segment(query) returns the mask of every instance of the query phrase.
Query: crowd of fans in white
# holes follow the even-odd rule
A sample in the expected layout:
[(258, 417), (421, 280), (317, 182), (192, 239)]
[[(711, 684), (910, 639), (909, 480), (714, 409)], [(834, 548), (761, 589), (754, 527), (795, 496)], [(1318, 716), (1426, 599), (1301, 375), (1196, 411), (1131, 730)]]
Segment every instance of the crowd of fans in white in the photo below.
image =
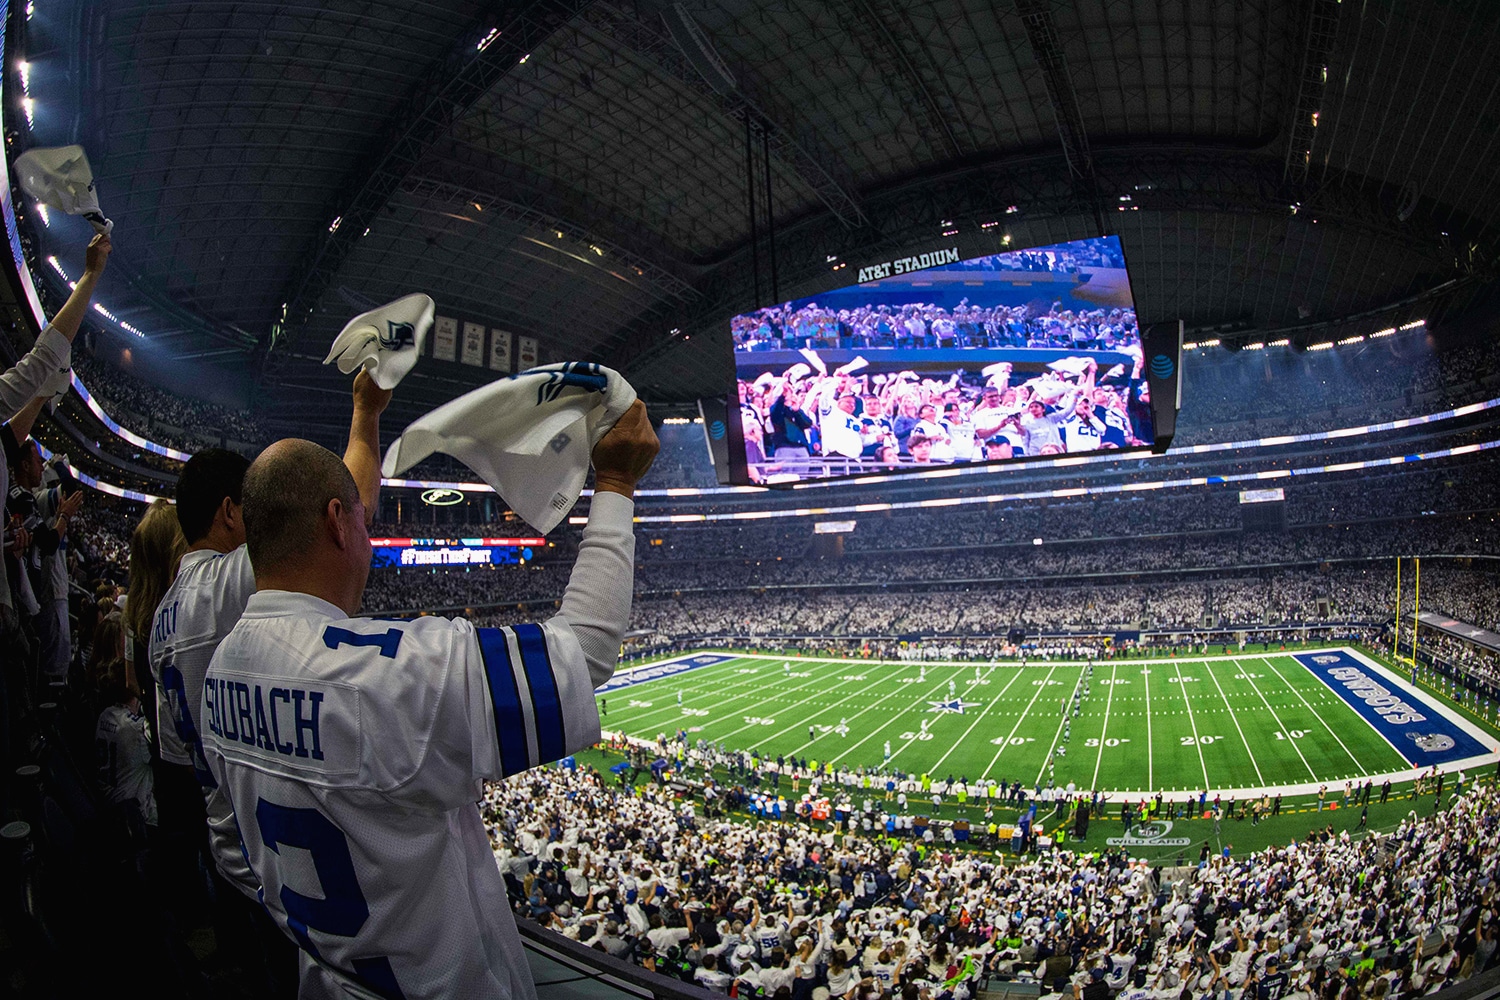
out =
[(588, 946), (728, 994), (799, 998), (972, 995), (985, 977), (1037, 981), (1044, 999), (1195, 1000), (1209, 997), (1272, 1000), (1347, 1000), (1420, 996), (1468, 979), (1494, 963), (1497, 934), (1495, 864), (1500, 855), (1500, 800), (1491, 784), (1461, 788), (1446, 809), (1428, 817), (1413, 813), (1389, 835), (1356, 839), (1330, 828), (1242, 858), (1202, 845), (1197, 867), (1162, 871), (1118, 853), (1076, 854), (1064, 848), (1003, 865), (985, 854), (843, 831), (837, 823), (787, 819), (750, 824), (697, 816), (693, 802), (655, 784), (620, 791), (591, 769), (555, 769), (522, 775), (488, 788), (481, 807), (516, 910)]
[(162, 390), (118, 367), (84, 357), (81, 353), (74, 360), (74, 371), (107, 413), (119, 423), (152, 440), (189, 452), (206, 447), (224, 447), (226, 437), (231, 444), (263, 445), (271, 439), (248, 410), (237, 410), (215, 403)]

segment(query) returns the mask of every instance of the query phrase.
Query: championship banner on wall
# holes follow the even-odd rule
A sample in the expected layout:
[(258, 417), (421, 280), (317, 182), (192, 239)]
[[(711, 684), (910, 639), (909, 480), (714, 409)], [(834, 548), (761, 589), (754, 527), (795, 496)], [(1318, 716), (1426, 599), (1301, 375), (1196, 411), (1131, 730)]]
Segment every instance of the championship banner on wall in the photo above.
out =
[(491, 337), (489, 361), (490, 370), (508, 372), (512, 371), (511, 352), (511, 332), (499, 328), (492, 328)]
[(436, 316), (433, 331), (433, 357), (437, 360), (452, 362), (456, 360), (458, 323), (456, 319), (451, 317)]
[(521, 336), (517, 338), (518, 363), (521, 370), (526, 370), (536, 366), (538, 362), (538, 343), (536, 338)]
[(482, 367), (484, 363), (485, 328), (481, 323), (465, 322), (463, 328), (463, 339), (461, 360), (463, 364)]

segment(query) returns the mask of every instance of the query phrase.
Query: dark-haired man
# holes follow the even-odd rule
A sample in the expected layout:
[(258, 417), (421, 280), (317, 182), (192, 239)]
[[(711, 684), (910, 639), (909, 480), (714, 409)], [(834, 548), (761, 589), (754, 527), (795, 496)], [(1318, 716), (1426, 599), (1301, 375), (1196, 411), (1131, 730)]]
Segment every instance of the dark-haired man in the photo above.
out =
[(633, 490), (655, 456), (658, 442), (638, 401), (594, 447), (595, 490), (577, 561), (559, 611), (545, 624), (476, 629), (465, 620), (430, 616), (402, 622), (356, 618), (371, 564), (365, 500), (335, 456), (309, 441), (285, 440), (272, 445), (251, 466), (244, 483), (244, 526), (258, 589), (208, 669), (199, 714), (206, 758), (239, 820), (242, 853), (264, 886), (264, 901), (276, 922), (301, 948), (301, 996), (534, 997), (527, 962), (478, 808), (482, 781), (510, 775), (593, 745), (601, 735), (593, 690), (612, 676), (630, 609), (633, 561)]
[[(148, 643), (148, 659), (158, 690), (161, 766), (157, 779), (156, 796), (161, 826), (181, 864), (191, 864), (192, 853), (209, 852), (220, 874), (257, 905), (260, 885), (241, 853), (235, 817), (203, 759), (197, 715), (205, 674), (216, 648), (235, 626), (256, 588), (241, 512), (243, 482), (250, 464), (241, 454), (209, 448), (187, 461), (177, 483), (178, 518), (189, 547), (179, 562), (177, 577), (157, 607)], [(373, 514), (379, 486), (378, 420), (392, 396), (361, 371), (354, 380), (353, 416), (344, 462)]]

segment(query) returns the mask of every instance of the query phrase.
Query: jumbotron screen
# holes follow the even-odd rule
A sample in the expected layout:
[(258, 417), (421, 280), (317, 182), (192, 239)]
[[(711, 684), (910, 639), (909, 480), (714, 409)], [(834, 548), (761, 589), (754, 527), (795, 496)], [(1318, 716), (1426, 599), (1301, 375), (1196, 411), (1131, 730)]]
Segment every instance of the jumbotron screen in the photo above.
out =
[(372, 568), (422, 568), (489, 565), (511, 565), (523, 563), (531, 559), (535, 549), (546, 545), (546, 539), (539, 537), (518, 538), (471, 538), (449, 539), (393, 538), (371, 538)]
[[(960, 260), (956, 248), (869, 265), (856, 272), (859, 283), (733, 317), (732, 334), (739, 406), (726, 408), (734, 429), (731, 461), (731, 480), (766, 485), (1118, 449), (1152, 448), (1156, 443), (1149, 375), (1124, 256), (1118, 238), (1111, 235)], [(1153, 374), (1167, 370), (1165, 362), (1152, 358)]]

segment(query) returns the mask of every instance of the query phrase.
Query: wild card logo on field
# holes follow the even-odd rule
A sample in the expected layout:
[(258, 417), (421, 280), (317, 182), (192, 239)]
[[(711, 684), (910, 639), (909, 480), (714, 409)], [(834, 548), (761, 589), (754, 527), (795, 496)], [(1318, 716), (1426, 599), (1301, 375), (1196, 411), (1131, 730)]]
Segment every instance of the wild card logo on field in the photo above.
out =
[(1183, 837), (1173, 838), (1167, 836), (1173, 829), (1173, 822), (1169, 820), (1143, 822), (1134, 826), (1129, 835), (1115, 838), (1107, 838), (1106, 843), (1111, 846), (1154, 847), (1183, 847), (1190, 844), (1190, 838)]
[(1314, 663), (1321, 665), (1335, 664), (1340, 662), (1341, 657), (1334, 655), (1320, 654), (1312, 657)]
[(1417, 733), (1408, 733), (1407, 737), (1415, 742), (1417, 747), (1427, 753), (1436, 753), (1451, 750), (1457, 743), (1452, 737), (1438, 733), (1423, 734)]

